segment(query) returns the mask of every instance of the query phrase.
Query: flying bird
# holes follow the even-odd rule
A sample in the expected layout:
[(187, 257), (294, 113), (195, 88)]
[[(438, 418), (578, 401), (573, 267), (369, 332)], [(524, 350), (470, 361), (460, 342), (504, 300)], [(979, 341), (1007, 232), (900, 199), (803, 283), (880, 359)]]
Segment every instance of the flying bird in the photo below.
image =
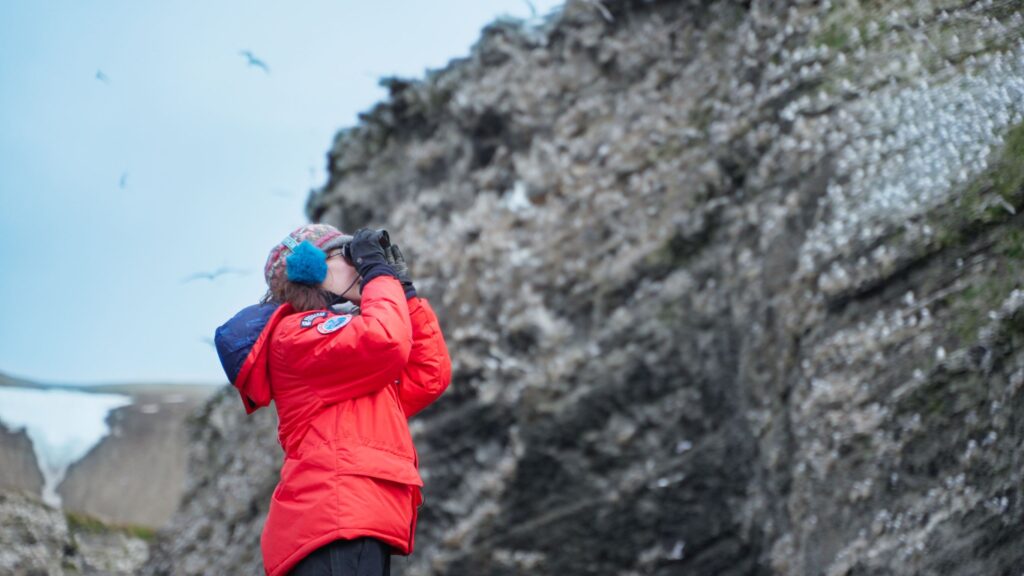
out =
[(100, 70), (98, 69), (95, 76), (96, 79), (108, 84), (110, 83), (110, 81), (109, 77)]
[(268, 74), (270, 73), (269, 68), (266, 63), (255, 56), (250, 50), (244, 50), (239, 53), (246, 57), (248, 65), (258, 67), (264, 70), (264, 72)]
[(187, 283), (195, 280), (204, 279), (212, 281), (221, 276), (227, 274), (244, 275), (248, 274), (248, 271), (223, 266), (210, 272), (198, 272), (187, 277), (182, 280), (182, 283)]

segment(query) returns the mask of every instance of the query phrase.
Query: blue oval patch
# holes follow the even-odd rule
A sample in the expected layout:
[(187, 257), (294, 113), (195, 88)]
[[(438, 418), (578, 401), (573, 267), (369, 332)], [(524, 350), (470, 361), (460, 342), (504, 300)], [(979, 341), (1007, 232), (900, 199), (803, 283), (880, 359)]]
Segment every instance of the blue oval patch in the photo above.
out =
[(351, 319), (353, 315), (344, 315), (332, 317), (317, 326), (317, 330), (322, 334), (328, 334), (337, 331), (346, 325)]

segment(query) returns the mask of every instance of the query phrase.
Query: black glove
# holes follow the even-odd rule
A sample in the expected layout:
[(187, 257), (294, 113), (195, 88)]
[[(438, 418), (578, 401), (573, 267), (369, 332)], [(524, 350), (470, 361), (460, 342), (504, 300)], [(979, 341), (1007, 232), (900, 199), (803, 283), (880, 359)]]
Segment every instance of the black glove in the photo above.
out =
[(350, 251), (352, 263), (362, 278), (360, 286), (360, 292), (367, 283), (378, 276), (387, 275), (398, 278), (397, 273), (387, 261), (384, 248), (381, 243), (382, 231), (363, 228), (356, 231), (350, 244)]
[(385, 249), (385, 254), (387, 261), (395, 271), (399, 280), (404, 288), (407, 299), (409, 299), (417, 296), (416, 290), (411, 279), (408, 266), (398, 245), (393, 244), (387, 249)]

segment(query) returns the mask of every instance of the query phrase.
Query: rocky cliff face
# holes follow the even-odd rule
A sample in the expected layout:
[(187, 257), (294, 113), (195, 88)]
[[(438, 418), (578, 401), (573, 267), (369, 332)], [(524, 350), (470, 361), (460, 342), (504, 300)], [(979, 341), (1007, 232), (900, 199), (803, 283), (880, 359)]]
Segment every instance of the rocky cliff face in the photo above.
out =
[[(1023, 565), (1024, 296), (1022, 285), (1024, 182), (1024, 18), (1020, 2), (682, 2), (570, 1), (559, 16), (536, 28), (505, 21), (489, 26), (470, 56), (419, 80), (389, 80), (391, 96), (338, 136), (330, 155), (331, 179), (308, 202), (309, 217), (351, 230), (366, 224), (387, 226), (409, 257), (418, 288), (438, 309), (455, 363), (452, 387), (413, 424), (426, 488), (415, 555), (396, 564), (401, 574), (1009, 574)], [(193, 434), (192, 475), (182, 510), (155, 547), (148, 574), (259, 573), (259, 533), (281, 458), (271, 413), (245, 418), (236, 396), (227, 392), (210, 403)]]
[(15, 492), (0, 491), (0, 574), (15, 576), (34, 576), (41, 575), (60, 576), (65, 574), (115, 576), (135, 574), (147, 556), (147, 541), (137, 535), (117, 529), (112, 529), (85, 517), (68, 516), (40, 501)]

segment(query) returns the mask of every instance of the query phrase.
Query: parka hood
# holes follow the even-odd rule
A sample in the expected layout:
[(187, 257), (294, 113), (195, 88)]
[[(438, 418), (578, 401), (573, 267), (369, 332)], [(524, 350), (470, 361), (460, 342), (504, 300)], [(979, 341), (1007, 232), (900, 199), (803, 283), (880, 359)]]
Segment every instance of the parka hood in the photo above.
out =
[(291, 310), (291, 306), (274, 303), (249, 305), (215, 330), (215, 345), (223, 368), (228, 379), (239, 393), (247, 414), (268, 405), (272, 399), (272, 392), (269, 379), (267, 345), (269, 337), (277, 323)]

